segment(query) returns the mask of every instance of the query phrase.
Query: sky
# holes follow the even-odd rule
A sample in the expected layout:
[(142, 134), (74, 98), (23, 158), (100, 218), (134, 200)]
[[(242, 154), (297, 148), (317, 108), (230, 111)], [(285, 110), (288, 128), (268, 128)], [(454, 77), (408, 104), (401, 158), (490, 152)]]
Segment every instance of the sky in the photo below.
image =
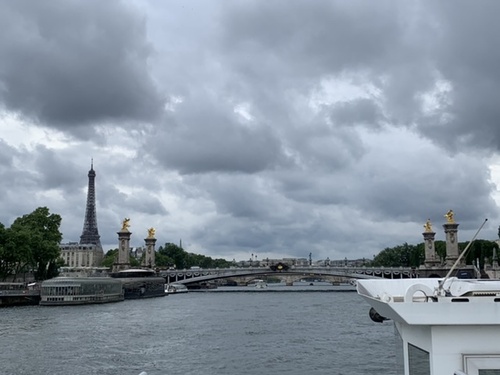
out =
[(156, 228), (157, 247), (168, 242), (182, 245), (186, 251), (231, 260), (296, 257), (317, 259), (370, 259), (384, 248), (423, 242), (423, 224), (430, 218), (437, 240), (444, 240), (444, 214), (451, 208), (459, 225), (459, 241), (469, 241), (486, 218), (490, 219), (477, 238), (498, 240), (500, 164), (500, 30), (498, 1), (410, 1), (208, 0), (52, 1), (0, 0), (0, 222), (9, 227), (16, 218), (43, 206), (62, 216), (63, 242), (78, 241), (82, 232), (91, 159), (96, 173), (96, 204), (99, 233), (105, 251), (118, 247), (117, 234), (125, 217), (130, 218), (131, 246), (143, 246), (149, 228)]

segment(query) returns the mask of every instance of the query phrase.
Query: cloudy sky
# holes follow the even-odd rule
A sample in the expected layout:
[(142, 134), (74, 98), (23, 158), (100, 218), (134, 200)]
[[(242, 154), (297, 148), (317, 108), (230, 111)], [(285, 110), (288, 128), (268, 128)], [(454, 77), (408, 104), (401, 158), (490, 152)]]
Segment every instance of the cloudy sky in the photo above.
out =
[(255, 0), (85, 1), (55, 0), (49, 2), (0, 0), (0, 222), (9, 227), (14, 219), (43, 205), (63, 217), (61, 228), (65, 241), (78, 241), (83, 228), (88, 174), (92, 157), (96, 176), (97, 219), (104, 250), (117, 247), (117, 233), (125, 216), (131, 218), (132, 246), (142, 246), (149, 227), (156, 227), (157, 245), (181, 241), (187, 251), (229, 259), (300, 257), (318, 259), (370, 258), (386, 247), (422, 242), (423, 223), (430, 217), (438, 240), (443, 240), (444, 213), (453, 208), (459, 227), (459, 241), (469, 240), (486, 217), (490, 220), (478, 238), (497, 240), (500, 172), (500, 1), (427, 1), (411, 2), (356, 0), (343, 1)]

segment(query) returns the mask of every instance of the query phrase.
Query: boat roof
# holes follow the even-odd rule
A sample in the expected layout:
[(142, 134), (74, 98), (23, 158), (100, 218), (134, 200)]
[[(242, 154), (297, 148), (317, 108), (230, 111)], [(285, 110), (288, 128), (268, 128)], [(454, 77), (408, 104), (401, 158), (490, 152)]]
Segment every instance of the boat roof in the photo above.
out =
[(451, 278), (447, 279), (429, 278), (418, 278), (414, 279), (379, 279), (357, 280), (357, 293), (364, 298), (379, 314), (390, 319), (416, 325), (480, 325), (499, 324), (498, 316), (500, 316), (500, 280), (480, 280)]
[(86, 284), (110, 284), (121, 283), (121, 281), (107, 277), (57, 277), (55, 278), (46, 280), (42, 282), (42, 287), (55, 286), (72, 286)]

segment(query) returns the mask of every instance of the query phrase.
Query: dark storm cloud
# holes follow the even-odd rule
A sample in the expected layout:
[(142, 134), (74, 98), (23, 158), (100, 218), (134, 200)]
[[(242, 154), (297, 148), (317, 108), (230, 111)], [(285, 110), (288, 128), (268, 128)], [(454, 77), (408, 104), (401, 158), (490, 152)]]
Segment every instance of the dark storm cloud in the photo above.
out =
[(401, 47), (402, 34), (398, 32), (401, 26), (398, 8), (391, 2), (384, 1), (371, 4), (361, 1), (339, 2), (298, 2), (279, 1), (267, 2), (247, 1), (230, 4), (226, 9), (222, 24), (225, 29), (224, 40), (226, 48), (239, 52), (246, 56), (253, 54), (255, 59), (249, 59), (245, 65), (251, 72), (261, 68), (260, 64), (250, 65), (267, 53), (276, 57), (275, 62), (282, 64), (285, 71), (291, 66), (302, 76), (321, 73), (325, 71), (339, 71), (379, 65), (385, 57), (392, 54), (396, 47)]
[(429, 6), (439, 23), (435, 36), (430, 42), (435, 65), (444, 80), (448, 81), (451, 86), (447, 102), (440, 112), (422, 119), (422, 132), (433, 136), (441, 143), (452, 149), (457, 149), (461, 147), (484, 148), (498, 151), (500, 143), (500, 107), (498, 103), (498, 95), (500, 84), (500, 50), (496, 47), (500, 42), (500, 35), (497, 15), (500, 11), (500, 3), (493, 1), (487, 1), (478, 6), (473, 2), (459, 1), (452, 4), (444, 2), (434, 2)]
[[(3, 31), (0, 35), (0, 48), (3, 52), (0, 61), (0, 102), (7, 110), (18, 113), (44, 125), (63, 128), (120, 120), (132, 120), (147, 121), (158, 117), (163, 104), (148, 70), (148, 59), (152, 49), (145, 39), (145, 21), (121, 1), (68, 1), (34, 2), (21, 0), (14, 2), (2, 1), (0, 16)], [(75, 129), (80, 136), (84, 136), (85, 130)]]

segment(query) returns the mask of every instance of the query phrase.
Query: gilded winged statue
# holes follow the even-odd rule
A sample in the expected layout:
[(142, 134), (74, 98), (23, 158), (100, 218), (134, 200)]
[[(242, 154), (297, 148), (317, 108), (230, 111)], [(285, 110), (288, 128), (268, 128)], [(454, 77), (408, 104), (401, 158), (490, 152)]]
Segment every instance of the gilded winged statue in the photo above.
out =
[(425, 232), (432, 232), (432, 225), (430, 219), (428, 219), (424, 225), (423, 224)]
[(128, 231), (128, 229), (130, 226), (130, 218), (125, 218), (122, 223), (122, 227), (121, 230), (124, 231)]
[(454, 220), (454, 214), (453, 210), (450, 209), (444, 216), (447, 220), (448, 223), (452, 223), (456, 222)]
[(148, 238), (154, 238), (155, 236), (155, 228), (152, 227), (148, 229)]

